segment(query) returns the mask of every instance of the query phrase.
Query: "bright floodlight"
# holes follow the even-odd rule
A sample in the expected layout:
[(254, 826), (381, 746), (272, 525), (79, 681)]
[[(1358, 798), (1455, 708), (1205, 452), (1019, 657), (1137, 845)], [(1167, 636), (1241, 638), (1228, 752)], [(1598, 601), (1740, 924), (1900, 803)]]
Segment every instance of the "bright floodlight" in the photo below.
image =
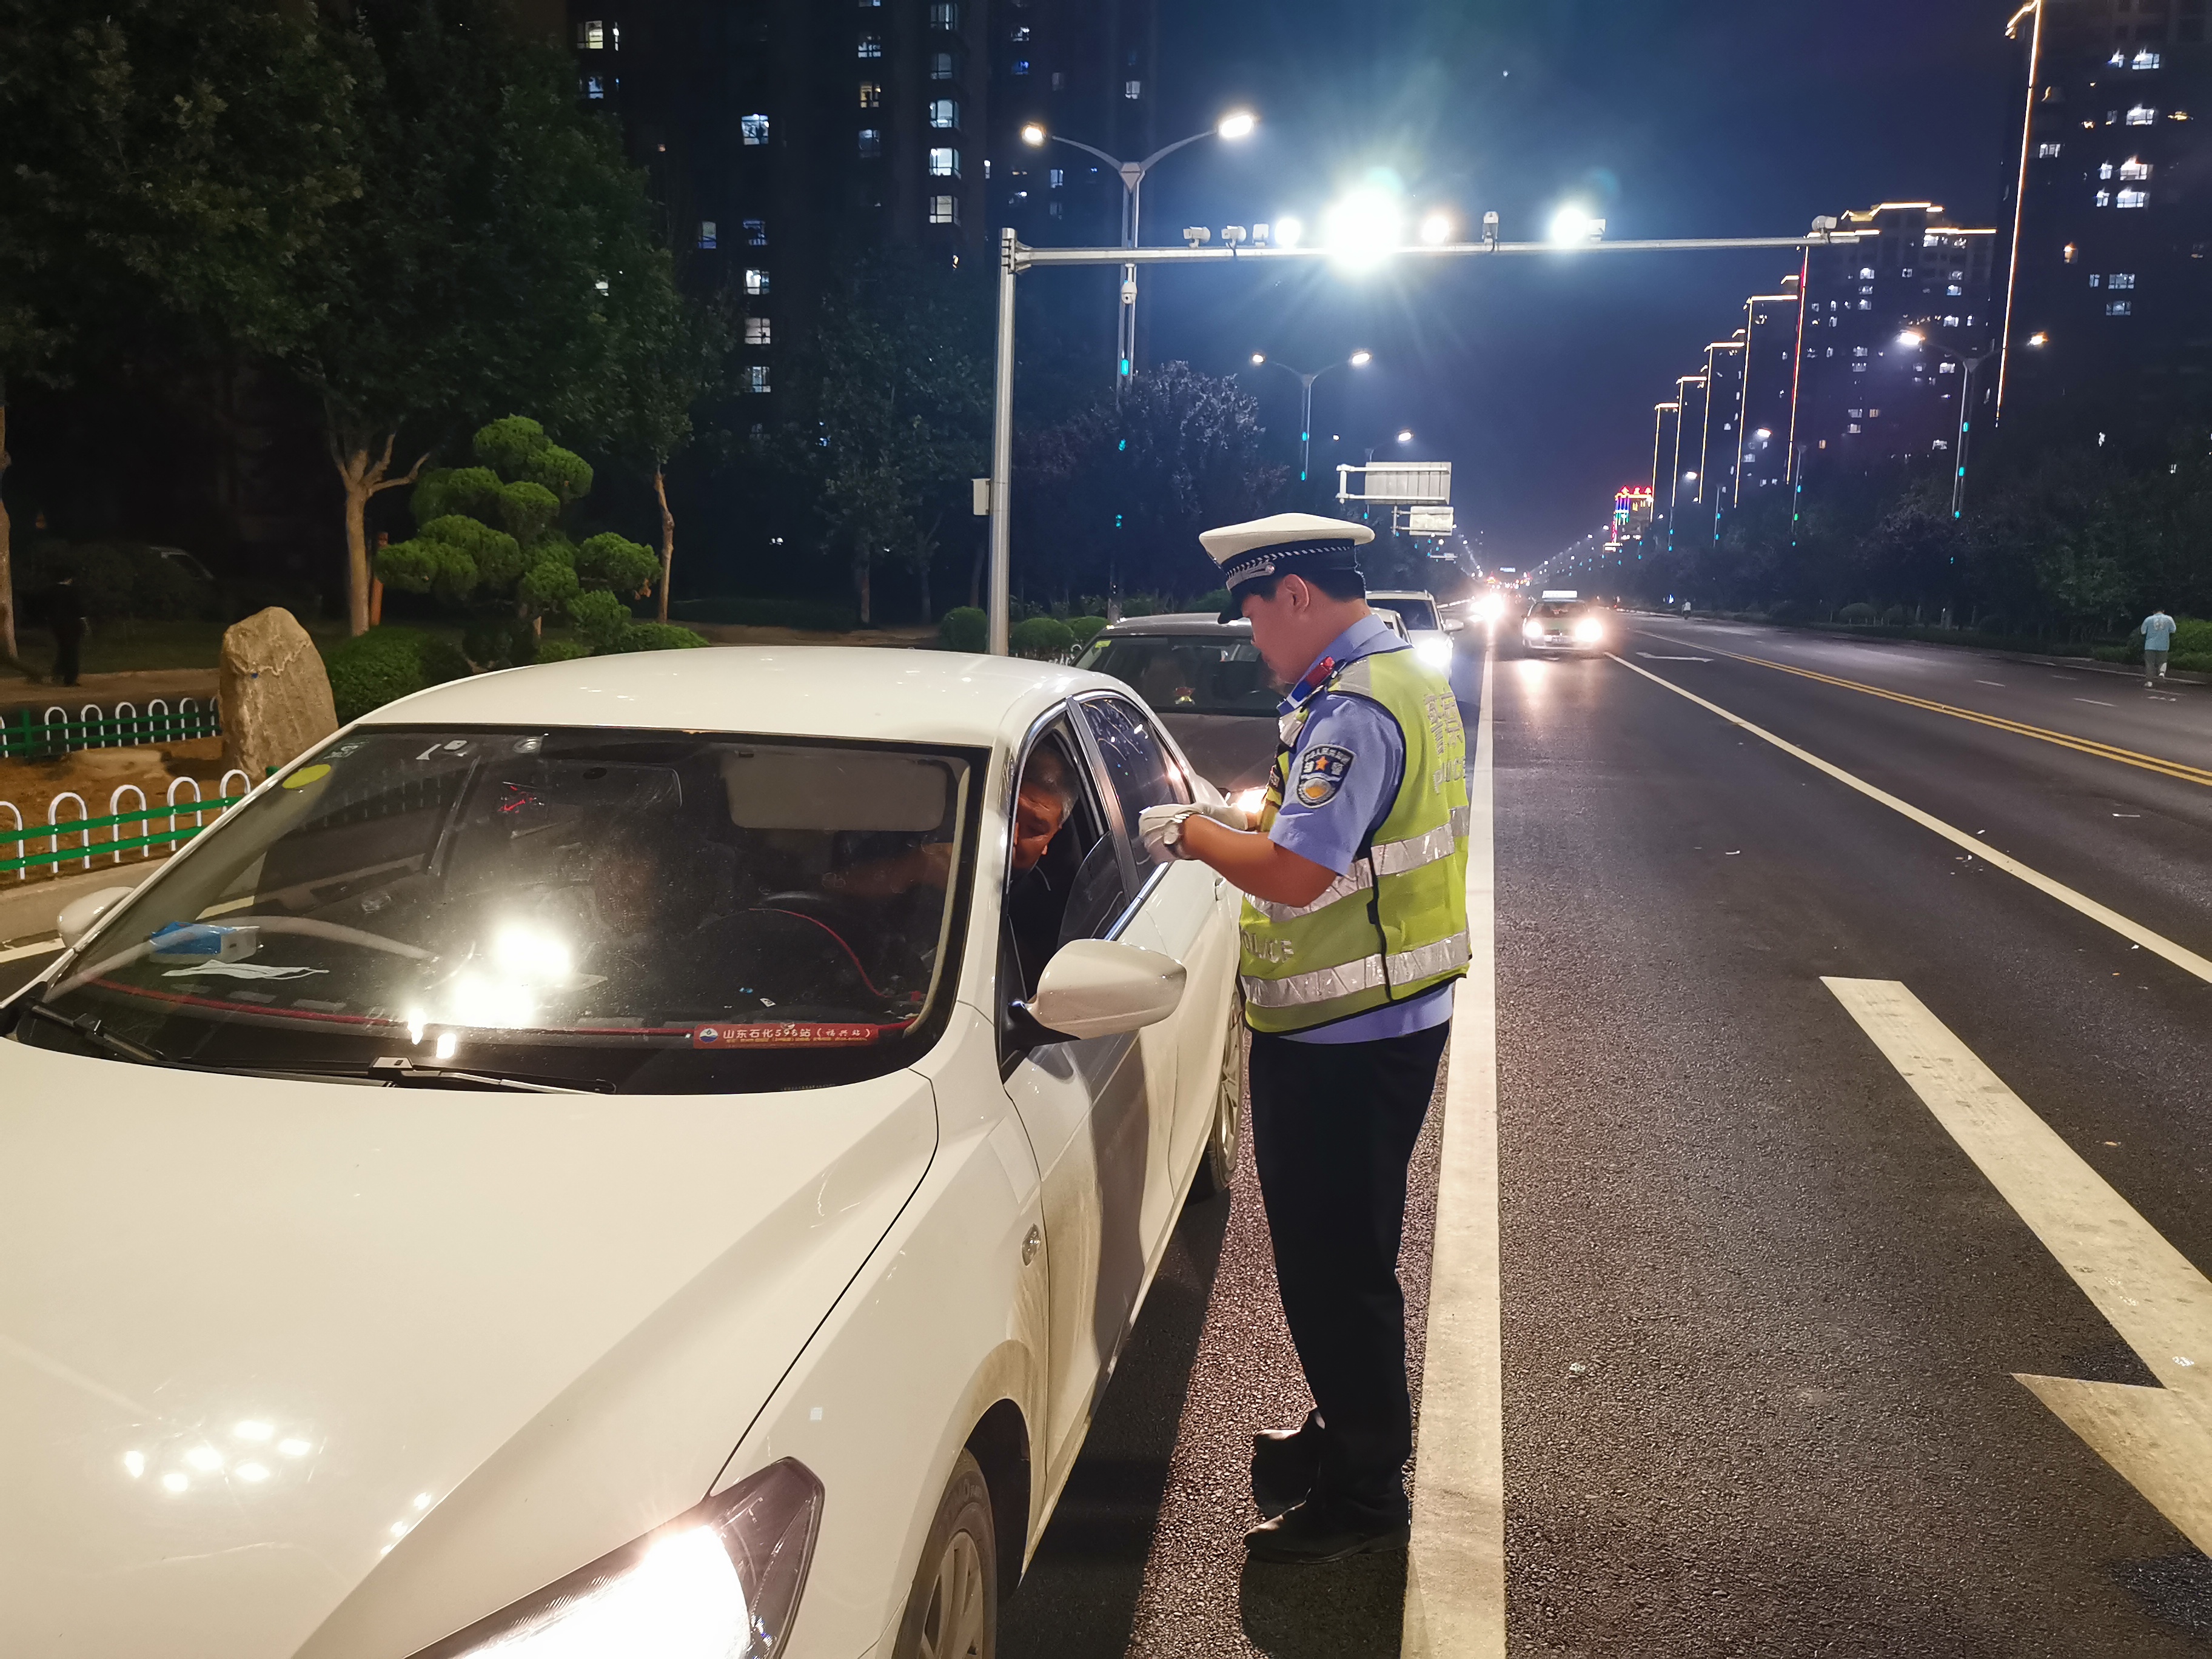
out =
[(1265, 353), (1255, 352), (1251, 355), (1251, 362), (1255, 366), (1264, 364), (1267, 360)]
[(1559, 209), (1550, 222), (1549, 238), (1553, 242), (1565, 245), (1586, 243), (1593, 240), (1602, 231), (1602, 222), (1594, 219), (1578, 206), (1568, 205)]
[(1349, 360), (1351, 365), (1356, 367), (1364, 367), (1372, 361), (1371, 353), (1364, 349), (1353, 352)]
[(2048, 335), (2040, 331), (2030, 336), (2027, 343), (2029, 346), (2039, 348), (2048, 343)]
[(1902, 348), (1916, 348), (1923, 343), (1923, 337), (1918, 331), (1908, 329), (1898, 335), (1896, 343)]
[(1403, 218), (1400, 204), (1389, 191), (1371, 187), (1355, 191), (1329, 209), (1327, 220), (1327, 240), (1346, 264), (1360, 266), (1376, 264), (1388, 258), (1403, 242)]
[(1217, 127), (1217, 135), (1222, 138), (1233, 141), (1249, 136), (1256, 127), (1258, 118), (1249, 112), (1240, 111), (1231, 113), (1221, 119)]
[(1397, 435), (1397, 441), (1401, 444), (1408, 444), (1413, 441), (1414, 435), (1412, 430), (1407, 429), (1400, 432)]
[(1046, 141), (1048, 136), (1045, 129), (1039, 124), (1030, 123), (1022, 126), (1020, 135), (1024, 143), (1032, 147), (1042, 146)]
[(1423, 219), (1419, 232), (1423, 242), (1431, 246), (1440, 246), (1449, 241), (1453, 230), (1452, 222), (1447, 215), (1440, 211), (1431, 213)]

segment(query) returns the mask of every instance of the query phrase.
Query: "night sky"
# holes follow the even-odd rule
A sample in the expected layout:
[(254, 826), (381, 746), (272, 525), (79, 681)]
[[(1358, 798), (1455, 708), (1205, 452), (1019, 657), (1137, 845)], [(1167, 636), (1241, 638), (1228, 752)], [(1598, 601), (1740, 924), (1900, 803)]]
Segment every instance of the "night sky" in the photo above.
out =
[[(1203, 143), (1164, 164), (1146, 188), (1147, 242), (1172, 241), (1176, 228), (1300, 217), (1315, 227), (1328, 201), (1380, 167), (1401, 179), (1412, 210), (1446, 207), (1471, 233), (1494, 208), (1508, 240), (1539, 239), (1562, 200), (1583, 201), (1620, 237), (1799, 234), (1816, 216), (1891, 200), (1932, 199), (1979, 224), (1996, 223), (2016, 144), (2015, 52), (2002, 32), (2011, 6), (1982, 0), (1167, 0), (1164, 141), (1209, 125), (1220, 110), (1247, 103), (1263, 115), (1261, 132), (1240, 145)], [(1376, 366), (1331, 374), (1316, 391), (1315, 471), (1325, 475), (1368, 447), (1455, 461), (1460, 522), (1485, 531), (1491, 559), (1526, 565), (1583, 534), (1608, 515), (1615, 486), (1649, 477), (1653, 406), (1736, 324), (1744, 296), (1796, 270), (1794, 256), (1779, 253), (1545, 258), (1393, 270), (1352, 281), (1322, 264), (1152, 273), (1152, 356), (1249, 376), (1279, 446), (1296, 441), (1297, 382), (1246, 362), (1257, 349), (1309, 368), (1366, 346)], [(1419, 434), (1409, 451), (1392, 441), (1401, 426)]]

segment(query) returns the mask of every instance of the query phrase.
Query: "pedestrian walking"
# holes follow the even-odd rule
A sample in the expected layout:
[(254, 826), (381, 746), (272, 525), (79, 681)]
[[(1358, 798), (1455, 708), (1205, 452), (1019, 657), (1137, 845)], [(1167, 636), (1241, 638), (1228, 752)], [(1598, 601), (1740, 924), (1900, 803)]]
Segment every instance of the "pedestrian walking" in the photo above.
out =
[(1258, 652), (1285, 685), (1278, 755), (1256, 823), (1235, 807), (1152, 807), (1140, 816), (1144, 842), (1154, 855), (1202, 860), (1243, 891), (1240, 981), (1251, 1037), (1249, 1121), (1285, 1317), (1316, 1406), (1303, 1425), (1255, 1435), (1252, 1488), (1265, 1520), (1247, 1538), (1255, 1559), (1312, 1564), (1404, 1547), (1410, 1533), (1403, 1468), (1413, 1449), (1403, 1296), (1397, 1275), (1409, 1164), (1448, 1042), (1454, 985), (1468, 964), (1465, 848), (1468, 812), (1464, 727), (1444, 673), (1425, 665), (1367, 605), (1356, 549), (1373, 538), (1367, 526), (1308, 514), (1287, 514), (1209, 532), (1201, 538), (1231, 593), (1222, 618), (1249, 617)]
[(2178, 623), (2160, 608), (2146, 617), (2138, 628), (2144, 640), (2143, 656), (2147, 689), (2166, 678), (2172, 639)]
[(44, 599), (45, 618), (57, 644), (53, 677), (62, 685), (74, 687), (79, 684), (81, 644), (87, 630), (86, 614), (72, 574), (64, 574)]

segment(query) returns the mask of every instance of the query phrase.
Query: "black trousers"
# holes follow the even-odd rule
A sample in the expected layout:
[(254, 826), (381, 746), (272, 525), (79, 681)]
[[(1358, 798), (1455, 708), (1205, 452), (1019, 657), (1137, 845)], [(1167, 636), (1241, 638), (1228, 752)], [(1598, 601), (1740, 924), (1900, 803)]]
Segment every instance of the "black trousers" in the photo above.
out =
[(1250, 1115), (1255, 1150), (1286, 1322), (1325, 1428), (1316, 1498), (1375, 1518), (1400, 1522), (1408, 1512), (1402, 1469), (1412, 1451), (1412, 1417), (1407, 1375), (1404, 1297), (1397, 1276), (1410, 1158), (1422, 1126), (1449, 1036), (1449, 1024), (1407, 1036), (1343, 1045), (1314, 1044), (1255, 1033), (1250, 1053)]
[(66, 686), (76, 686), (80, 675), (80, 651), (84, 626), (80, 623), (57, 623), (53, 627), (57, 649), (54, 675), (60, 684)]

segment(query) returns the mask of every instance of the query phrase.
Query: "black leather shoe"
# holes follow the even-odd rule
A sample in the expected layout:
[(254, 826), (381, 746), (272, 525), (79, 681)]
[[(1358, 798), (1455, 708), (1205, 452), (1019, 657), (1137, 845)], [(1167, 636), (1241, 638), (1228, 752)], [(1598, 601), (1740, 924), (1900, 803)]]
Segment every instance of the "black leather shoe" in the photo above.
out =
[(1271, 1430), (1255, 1434), (1250, 1482), (1255, 1504), (1261, 1516), (1273, 1518), (1304, 1501), (1310, 1492), (1320, 1469), (1324, 1428), (1316, 1410), (1297, 1430)]
[(1321, 1565), (1364, 1554), (1392, 1553), (1407, 1547), (1411, 1528), (1406, 1520), (1385, 1522), (1352, 1512), (1302, 1503), (1247, 1534), (1248, 1555), (1260, 1561), (1291, 1565)]

